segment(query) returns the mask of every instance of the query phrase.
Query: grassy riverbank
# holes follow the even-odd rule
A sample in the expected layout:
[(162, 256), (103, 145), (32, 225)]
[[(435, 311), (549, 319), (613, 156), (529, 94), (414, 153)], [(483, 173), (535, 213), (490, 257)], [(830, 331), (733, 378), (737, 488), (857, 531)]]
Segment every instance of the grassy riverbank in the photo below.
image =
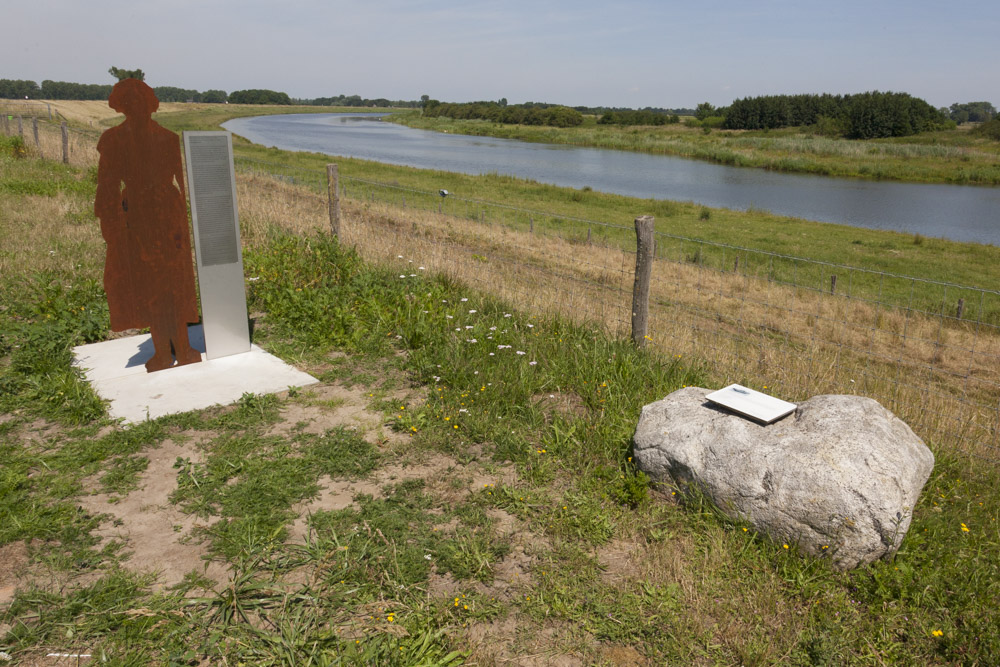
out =
[(755, 132), (747, 131), (705, 130), (680, 124), (657, 127), (624, 127), (600, 125), (590, 116), (582, 126), (566, 128), (498, 124), (479, 120), (456, 120), (448, 118), (424, 118), (417, 112), (411, 111), (392, 115), (388, 120), (416, 128), (460, 134), (516, 139), (524, 141), (572, 145), (663, 154), (709, 161), (726, 165), (769, 169), (779, 171), (880, 180), (987, 185), (1000, 185), (1000, 143), (971, 135), (963, 129), (927, 133), (912, 137), (867, 141), (828, 138), (794, 129)]
[[(262, 169), (292, 174), (323, 187), (326, 163), (337, 162), (342, 177), (367, 180), (433, 193), (444, 188), (459, 198), (499, 203), (507, 206), (630, 228), (638, 215), (655, 215), (657, 230), (666, 233), (816, 260), (991, 289), (1000, 284), (1000, 248), (892, 232), (866, 229), (779, 216), (762, 209), (743, 211), (710, 208), (687, 202), (641, 199), (572, 188), (558, 187), (499, 174), (477, 176), (426, 170), (312, 153), (286, 151), (258, 146), (236, 137), (234, 143), (237, 156), (262, 163)], [(196, 111), (160, 114), (156, 120), (171, 130), (218, 129), (218, 125), (228, 119), (220, 110)]]
[[(282, 183), (243, 182), (244, 251), (256, 342), (318, 377), (321, 384), (269, 397), (247, 396), (236, 406), (193, 412), (126, 428), (108, 421), (95, 397), (70, 366), (69, 346), (108, 337), (101, 271), (103, 244), (92, 210), (94, 183), (88, 171), (13, 155), (0, 142), (0, 458), (0, 648), (18, 664), (39, 664), (51, 653), (88, 655), (104, 664), (255, 664), (500, 665), (527, 661), (601, 665), (720, 664), (992, 664), (1000, 660), (997, 469), (936, 448), (936, 468), (912, 514), (911, 528), (896, 558), (843, 574), (721, 517), (698, 498), (653, 495), (629, 461), (628, 444), (640, 406), (686, 384), (716, 384), (716, 369), (702, 357), (645, 351), (566, 321), (527, 315), (455, 278), (425, 275), (405, 258), (379, 268), (325, 237), (288, 233), (307, 222), (300, 208), (277, 209)], [(345, 201), (345, 227), (353, 229), (384, 213), (361, 202)], [(509, 357), (489, 356), (486, 343), (504, 345)]]
[[(578, 219), (575, 224), (585, 236), (588, 220), (616, 227), (610, 228), (593, 227), (598, 240), (634, 245), (633, 220), (640, 215), (654, 215), (659, 232), (819, 261), (991, 289), (1000, 284), (1000, 247), (790, 218), (758, 209), (746, 211), (711, 208), (691, 203), (636, 198), (548, 185), (497, 174), (476, 176), (426, 170), (316, 154), (290, 152), (254, 146), (240, 140), (235, 153), (265, 171), (293, 175), (301, 181), (313, 183), (318, 193), (325, 188), (325, 164), (336, 161), (342, 178), (377, 182), (400, 188), (404, 197), (406, 188), (435, 196), (440, 188), (453, 193), (447, 204), (456, 207), (463, 206), (455, 198), (475, 200), (466, 207), (476, 209), (475, 199), (484, 203), (482, 208), (488, 208), (490, 203), (537, 213), (532, 216), (540, 225), (553, 216)], [(528, 214), (516, 216), (526, 224)], [(411, 203), (421, 200), (413, 193)]]

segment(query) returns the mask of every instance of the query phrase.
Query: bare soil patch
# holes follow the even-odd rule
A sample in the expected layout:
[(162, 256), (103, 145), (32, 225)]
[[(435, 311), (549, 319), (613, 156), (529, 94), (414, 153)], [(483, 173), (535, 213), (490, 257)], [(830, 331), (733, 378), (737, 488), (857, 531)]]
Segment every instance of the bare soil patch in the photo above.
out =
[(102, 492), (80, 498), (80, 505), (90, 513), (108, 515), (95, 534), (102, 539), (102, 545), (114, 539), (122, 541), (131, 555), (125, 566), (138, 571), (153, 571), (158, 573), (156, 588), (166, 588), (180, 583), (188, 572), (195, 571), (220, 584), (228, 580), (227, 568), (223, 563), (207, 560), (207, 551), (203, 545), (190, 540), (194, 529), (205, 527), (211, 522), (183, 512), (169, 501), (169, 496), (177, 487), (177, 470), (173, 467), (178, 458), (198, 462), (202, 459), (197, 438), (183, 442), (167, 440), (155, 449), (147, 450), (149, 465), (141, 476), (138, 489), (121, 499)]
[(15, 592), (23, 583), (28, 574), (29, 560), (29, 551), (23, 540), (0, 546), (0, 609), (6, 608), (13, 600)]
[(272, 426), (267, 435), (285, 436), (298, 431), (313, 434), (321, 434), (333, 428), (342, 427), (355, 428), (366, 435), (375, 430), (382, 424), (382, 415), (368, 408), (368, 399), (357, 388), (349, 389), (337, 384), (326, 384), (315, 387), (311, 387), (306, 401), (290, 403), (281, 410), (281, 421)]

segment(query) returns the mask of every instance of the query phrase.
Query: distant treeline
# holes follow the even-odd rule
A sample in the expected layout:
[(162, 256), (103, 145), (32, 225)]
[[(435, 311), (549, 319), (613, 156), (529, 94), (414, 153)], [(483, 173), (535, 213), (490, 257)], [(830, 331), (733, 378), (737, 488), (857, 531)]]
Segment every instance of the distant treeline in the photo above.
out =
[(565, 106), (531, 102), (509, 106), (504, 98), (498, 102), (482, 101), (463, 103), (443, 103), (436, 100), (428, 99), (423, 101), (423, 115), (427, 117), (447, 117), (457, 119), (478, 119), (501, 123), (531, 125), (543, 125), (557, 127), (570, 127), (580, 125), (583, 121), (583, 116), (579, 111)]
[(305, 105), (358, 107), (401, 108), (417, 108), (421, 106), (421, 102), (416, 100), (389, 100), (385, 98), (368, 99), (357, 95), (340, 95), (333, 97), (323, 97), (312, 99), (297, 99), (293, 101), (297, 104)]
[(599, 116), (598, 123), (621, 125), (663, 125), (679, 122), (679, 113), (690, 114), (693, 110), (681, 109), (646, 108), (639, 110), (624, 108), (594, 107), (578, 106), (574, 107), (542, 102), (530, 102), (512, 105), (504, 98), (497, 101), (480, 101), (465, 103), (444, 103), (424, 97), (421, 102), (424, 117), (448, 117), (456, 119), (477, 119), (500, 123), (562, 127), (579, 126), (583, 121), (583, 114)]
[(681, 122), (678, 114), (663, 111), (641, 110), (618, 110), (604, 112), (597, 121), (600, 124), (609, 124), (626, 126), (647, 125), (664, 125)]
[[(0, 79), (0, 98), (17, 99), (84, 100), (108, 100), (113, 84), (90, 84), (45, 80), (40, 85), (33, 81), (25, 80)], [(169, 86), (154, 87), (154, 91), (161, 102), (184, 102), (225, 103), (229, 97), (225, 91), (219, 90), (200, 91)]]
[[(325, 106), (418, 108), (422, 103), (417, 100), (389, 100), (385, 98), (367, 99), (357, 95), (343, 95), (310, 99), (292, 99), (286, 93), (265, 89), (252, 89), (235, 91), (231, 93), (221, 90), (201, 91), (170, 86), (160, 86), (153, 89), (161, 102), (184, 102), (289, 105), (293, 104)], [(47, 80), (40, 84), (29, 80), (0, 79), (0, 98), (9, 99), (94, 100), (108, 100), (113, 84), (85, 84)]]
[(738, 99), (728, 107), (717, 111), (724, 119), (723, 127), (727, 129), (757, 130), (799, 126), (819, 126), (824, 133), (840, 135), (855, 139), (866, 139), (905, 136), (948, 126), (948, 118), (944, 113), (923, 100), (903, 93), (873, 91), (854, 95), (780, 95)]
[(626, 107), (597, 107), (575, 106), (573, 108), (586, 115), (592, 115), (600, 117), (609, 112), (648, 112), (670, 116), (674, 115), (681, 116), (691, 116), (695, 114), (695, 110), (690, 108), (675, 108), (671, 109), (659, 107), (645, 107), (641, 109), (633, 109)]

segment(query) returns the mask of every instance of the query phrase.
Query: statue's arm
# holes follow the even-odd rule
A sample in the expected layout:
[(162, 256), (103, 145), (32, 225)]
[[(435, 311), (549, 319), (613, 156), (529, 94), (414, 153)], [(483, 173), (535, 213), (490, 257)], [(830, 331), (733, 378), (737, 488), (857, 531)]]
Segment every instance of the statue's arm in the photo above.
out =
[(102, 233), (106, 240), (116, 232), (122, 211), (122, 183), (121, 176), (110, 154), (108, 143), (102, 138), (98, 145), (98, 149), (100, 154), (94, 212), (101, 222)]

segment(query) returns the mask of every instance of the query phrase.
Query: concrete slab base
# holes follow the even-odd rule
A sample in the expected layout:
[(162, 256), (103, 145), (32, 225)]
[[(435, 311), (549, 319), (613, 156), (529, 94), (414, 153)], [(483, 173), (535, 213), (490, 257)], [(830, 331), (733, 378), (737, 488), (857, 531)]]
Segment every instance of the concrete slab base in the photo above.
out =
[(109, 401), (109, 414), (130, 423), (217, 405), (226, 405), (236, 402), (244, 393), (267, 394), (285, 390), (291, 386), (301, 387), (317, 383), (317, 379), (296, 369), (253, 344), (249, 352), (206, 361), (204, 339), (200, 325), (188, 327), (192, 347), (202, 352), (202, 362), (147, 374), (144, 364), (153, 354), (152, 338), (147, 334), (74, 347), (74, 365), (80, 368), (99, 396)]

